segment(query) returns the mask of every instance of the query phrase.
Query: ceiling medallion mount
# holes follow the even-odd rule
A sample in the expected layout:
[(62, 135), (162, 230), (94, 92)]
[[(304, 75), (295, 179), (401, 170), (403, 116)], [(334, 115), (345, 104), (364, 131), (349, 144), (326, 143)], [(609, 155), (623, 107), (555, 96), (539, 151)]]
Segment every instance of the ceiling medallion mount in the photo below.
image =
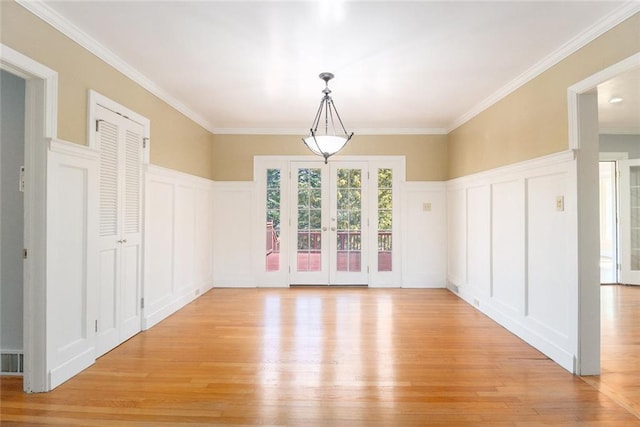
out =
[[(323, 72), (319, 76), (325, 83), (325, 87), (322, 92), (324, 95), (311, 127), (309, 135), (303, 139), (304, 144), (315, 154), (324, 157), (325, 165), (328, 161), (328, 157), (332, 156), (344, 148), (354, 134), (353, 132), (349, 134), (343, 124), (330, 95), (331, 91), (328, 87), (328, 82), (335, 77), (333, 73)], [(321, 120), (324, 126), (320, 126)], [(320, 127), (321, 133), (317, 132)]]

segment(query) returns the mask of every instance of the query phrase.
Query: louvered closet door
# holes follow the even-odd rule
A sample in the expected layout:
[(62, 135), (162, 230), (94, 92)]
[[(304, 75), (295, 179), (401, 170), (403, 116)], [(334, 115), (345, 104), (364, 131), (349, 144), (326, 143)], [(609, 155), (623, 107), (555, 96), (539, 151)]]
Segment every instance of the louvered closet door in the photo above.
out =
[(96, 320), (97, 344), (97, 356), (104, 354), (141, 330), (141, 178), (143, 129), (141, 125), (102, 107), (98, 107), (97, 112), (98, 147), (100, 152), (100, 269), (99, 316)]

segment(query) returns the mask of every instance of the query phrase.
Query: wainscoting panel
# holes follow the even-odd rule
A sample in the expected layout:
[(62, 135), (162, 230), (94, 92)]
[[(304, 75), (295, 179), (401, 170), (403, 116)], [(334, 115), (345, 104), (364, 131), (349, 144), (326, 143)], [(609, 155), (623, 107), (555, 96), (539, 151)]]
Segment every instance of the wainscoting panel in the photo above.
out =
[(467, 241), (467, 263), (466, 268), (467, 286), (473, 289), (474, 294), (487, 297), (490, 293), (491, 259), (490, 235), (491, 231), (491, 210), (491, 195), (489, 186), (483, 185), (484, 186), (472, 187), (467, 188), (466, 195), (467, 212), (466, 215), (467, 221), (466, 225)]
[(402, 254), (402, 287), (413, 288), (441, 288), (446, 286), (446, 253), (444, 249), (446, 245), (446, 188), (444, 183), (428, 182), (407, 182), (403, 184), (402, 209), (403, 213), (401, 226), (403, 247)]
[(149, 328), (179, 309), (213, 286), (212, 254), (214, 242), (213, 229), (213, 193), (214, 185), (212, 181), (156, 166), (148, 165), (145, 171), (145, 245), (144, 268), (144, 304), (143, 329)]
[(491, 296), (495, 304), (502, 307), (505, 312), (511, 311), (514, 316), (522, 316), (524, 312), (525, 266), (525, 205), (524, 180), (519, 179), (502, 182), (498, 182), (491, 185), (492, 198), (491, 203), (491, 228), (492, 232), (491, 241), (492, 248), (491, 253), (492, 259)]
[(450, 185), (447, 188), (447, 196), (446, 194), (447, 205), (447, 284), (455, 290), (455, 286), (466, 283), (467, 272), (466, 263), (467, 256), (466, 245), (466, 232), (467, 228), (466, 221), (466, 189), (460, 185), (458, 189)]
[(214, 244), (214, 282), (216, 287), (257, 287), (257, 281), (254, 269), (256, 264), (253, 243), (255, 239), (253, 234), (254, 214), (256, 210), (255, 201), (255, 182), (219, 182), (215, 184), (214, 229), (216, 238)]
[[(154, 284), (145, 287), (145, 299), (148, 313), (152, 313), (159, 307), (165, 306), (171, 300), (173, 280), (174, 212), (174, 186), (170, 179), (147, 172), (146, 189), (146, 198), (145, 211), (154, 213), (145, 217), (145, 259), (145, 265), (149, 265), (145, 270), (144, 280), (145, 284)], [(153, 260), (153, 267), (148, 264)]]
[(577, 348), (577, 318), (570, 313), (577, 313), (577, 300), (570, 290), (577, 288), (575, 276), (570, 273), (577, 269), (575, 247), (570, 242), (577, 224), (574, 181), (575, 163), (572, 151), (553, 155), (449, 181), (447, 185), (448, 213), (448, 279), (450, 289), (554, 360), (569, 371), (573, 371)]
[(541, 176), (531, 177), (526, 180), (527, 200), (527, 251), (528, 255), (526, 301), (526, 315), (533, 322), (540, 333), (557, 335), (557, 339), (566, 339), (568, 332), (568, 311), (566, 307), (569, 297), (567, 275), (566, 269), (570, 263), (566, 230), (570, 225), (564, 207), (556, 206), (557, 198), (564, 199), (566, 191), (566, 172)]

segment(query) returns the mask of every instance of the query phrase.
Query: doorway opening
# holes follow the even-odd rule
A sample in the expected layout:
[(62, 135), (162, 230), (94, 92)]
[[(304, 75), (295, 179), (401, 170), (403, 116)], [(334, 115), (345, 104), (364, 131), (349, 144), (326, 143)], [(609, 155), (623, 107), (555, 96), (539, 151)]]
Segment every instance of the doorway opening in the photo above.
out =
[(25, 84), (24, 129), (23, 151), (24, 155), (23, 232), (22, 286), (23, 308), (22, 338), (23, 350), (23, 388), (25, 392), (41, 392), (50, 390), (47, 365), (46, 330), (46, 266), (45, 262), (46, 246), (46, 175), (47, 143), (49, 138), (55, 138), (57, 133), (57, 73), (49, 68), (1, 43), (0, 69), (23, 79)]
[(399, 276), (401, 271), (399, 233), (400, 182), (404, 177), (404, 158), (400, 156), (367, 156), (339, 157), (326, 164), (307, 157), (258, 157), (254, 165), (259, 197), (255, 223), (259, 231), (255, 245), (265, 254), (260, 263), (261, 281), (272, 286), (308, 285), (399, 286)]
[(1, 375), (22, 375), (24, 371), (23, 308), (24, 271), (23, 267), (24, 247), (24, 197), (25, 113), (26, 81), (20, 77), (4, 70), (0, 70), (1, 103), (0, 108), (0, 169), (1, 173), (0, 202), (1, 209), (0, 222), (1, 247), (0, 276), (0, 326)]

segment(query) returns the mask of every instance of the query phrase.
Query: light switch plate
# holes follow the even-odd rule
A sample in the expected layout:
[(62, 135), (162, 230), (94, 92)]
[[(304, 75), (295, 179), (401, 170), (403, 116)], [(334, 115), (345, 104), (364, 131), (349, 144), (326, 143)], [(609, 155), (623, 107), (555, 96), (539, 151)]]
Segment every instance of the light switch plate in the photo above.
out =
[(556, 211), (564, 211), (564, 196), (557, 196), (556, 199)]
[(427, 202), (424, 202), (422, 207), (424, 212), (428, 212), (431, 211), (431, 203)]

